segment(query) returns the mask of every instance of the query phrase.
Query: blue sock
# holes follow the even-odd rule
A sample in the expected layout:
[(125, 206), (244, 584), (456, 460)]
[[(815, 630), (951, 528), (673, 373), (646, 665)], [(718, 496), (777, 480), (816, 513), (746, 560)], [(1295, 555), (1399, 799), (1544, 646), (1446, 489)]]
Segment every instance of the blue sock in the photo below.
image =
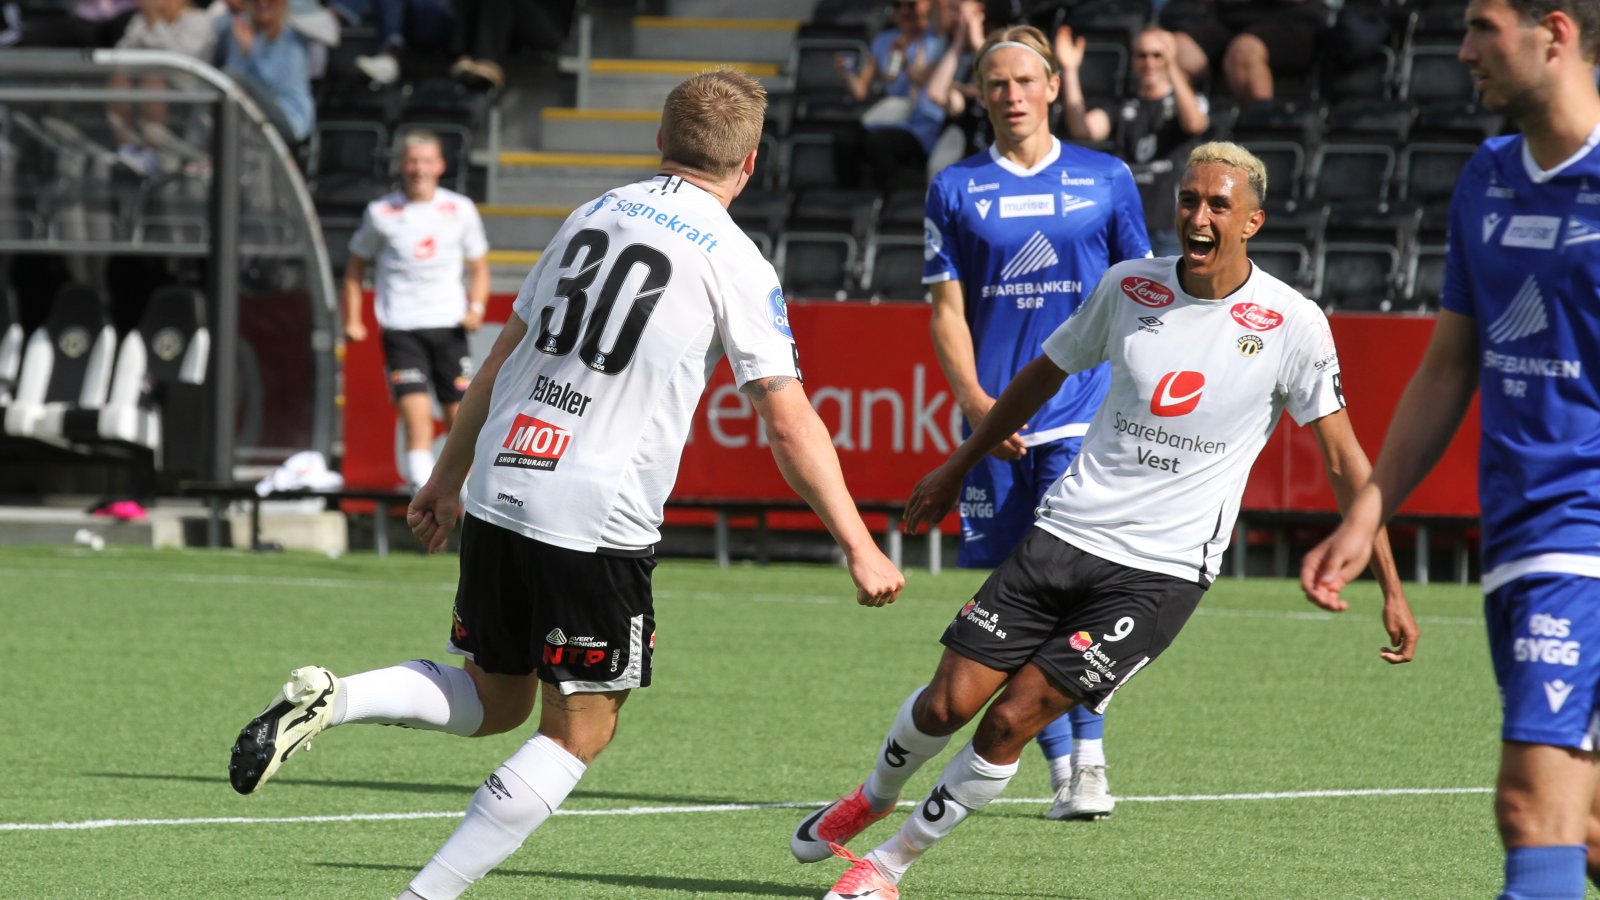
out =
[(1562, 846), (1512, 847), (1505, 852), (1505, 887), (1498, 900), (1582, 900), (1585, 894), (1587, 848), (1583, 845)]
[(1079, 704), (1070, 709), (1066, 717), (1071, 721), (1074, 734), (1080, 740), (1089, 740), (1102, 739), (1104, 731), (1104, 716), (1093, 712), (1087, 705)]
[(1069, 757), (1072, 749), (1074, 736), (1074, 727), (1070, 712), (1053, 721), (1040, 732), (1036, 739), (1046, 759), (1051, 760)]

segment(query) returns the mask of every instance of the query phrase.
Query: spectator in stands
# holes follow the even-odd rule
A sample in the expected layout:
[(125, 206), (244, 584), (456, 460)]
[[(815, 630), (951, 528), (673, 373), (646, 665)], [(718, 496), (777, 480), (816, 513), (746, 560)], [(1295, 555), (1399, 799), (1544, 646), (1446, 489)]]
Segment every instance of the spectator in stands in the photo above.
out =
[[(1128, 164), (1141, 191), (1153, 253), (1157, 256), (1175, 256), (1180, 252), (1175, 224), (1177, 175), (1196, 139), (1209, 127), (1209, 104), (1205, 97), (1196, 93), (1178, 64), (1174, 35), (1160, 28), (1148, 28), (1137, 35), (1131, 46), (1133, 69), (1138, 81), (1135, 96), (1126, 98), (1111, 111), (1102, 108), (1086, 109), (1078, 71), (1084, 61), (1085, 37), (1074, 38), (1070, 28), (1062, 27), (1056, 35), (1055, 50), (1062, 67), (1062, 121), (1068, 135), (1075, 140), (1098, 142), (1115, 139), (1118, 154)], [(1114, 128), (1113, 113), (1120, 119), (1121, 129)]]
[[(140, 0), (139, 11), (130, 21), (126, 31), (116, 46), (120, 49), (143, 49), (173, 51), (204, 61), (210, 60), (217, 35), (208, 16), (184, 0)], [(137, 109), (130, 103), (108, 104), (108, 117), (118, 144), (118, 157), (134, 171), (153, 175), (159, 168), (157, 145), (170, 144), (174, 138), (167, 129), (167, 105), (161, 101), (139, 103)], [(146, 74), (139, 79), (141, 87), (159, 89), (168, 86), (164, 77)], [(118, 72), (109, 79), (113, 88), (128, 88), (134, 83), (130, 76)]]
[(1199, 79), (1215, 68), (1222, 75), (1232, 96), (1241, 102), (1274, 98), (1276, 76), (1305, 74), (1315, 63), (1319, 38), (1328, 21), (1328, 10), (1323, 0), (1174, 0), (1161, 9), (1159, 24), (1175, 33), (1178, 64), (1193, 79)]
[[(374, 282), (377, 320), (382, 332), (387, 378), (406, 433), (406, 477), (414, 490), (427, 482), (433, 468), (434, 427), (432, 390), (441, 407), (447, 432), (453, 425), (459, 405), (473, 374), (466, 334), (481, 327), (489, 290), (488, 246), (479, 214), (470, 198), (438, 186), (446, 167), (439, 139), (431, 133), (413, 130), (405, 139), (401, 164), (403, 188), (369, 204), (350, 243), (350, 254), (343, 282), (346, 338), (358, 342), (366, 339), (363, 280), (375, 261)], [(463, 265), (469, 278), (465, 291), (462, 287)]]
[(982, 107), (973, 73), (973, 57), (985, 39), (986, 10), (983, 0), (962, 0), (956, 17), (949, 30), (946, 48), (925, 86), (929, 101), (946, 112), (946, 125), (929, 155), (928, 168), (929, 179), (948, 166), (987, 147), (993, 141), (987, 117)]
[(553, 51), (559, 46), (570, 29), (575, 9), (575, 0), (546, 0), (540, 3), (507, 3), (502, 0), (455, 0), (454, 5), (458, 26), (456, 32), (460, 55), (450, 70), (452, 76), (470, 86), (485, 89), (498, 89), (504, 85), (506, 61), (513, 49), (526, 48), (538, 51)]
[(406, 47), (444, 47), (451, 41), (456, 27), (455, 16), (449, 5), (441, 0), (335, 0), (334, 9), (350, 23), (361, 23), (370, 19), (377, 25), (379, 48), (376, 54), (357, 56), (354, 61), (356, 67), (371, 80), (382, 85), (389, 85), (398, 81), (401, 69), (401, 58)]
[(292, 146), (308, 138), (314, 125), (315, 112), (311, 92), (308, 46), (304, 39), (288, 27), (288, 0), (243, 0), (242, 10), (231, 15), (220, 39), (219, 53), (225, 70), (256, 100), (276, 128)]
[(925, 164), (943, 127), (946, 112), (928, 99), (924, 86), (944, 51), (944, 38), (930, 26), (930, 0), (894, 0), (894, 24), (874, 37), (868, 57), (858, 61), (842, 53), (836, 60), (845, 89), (856, 102), (864, 102), (877, 90), (882, 94), (861, 116), (862, 135), (840, 141), (841, 173), (864, 166), (868, 184), (887, 190), (896, 184), (902, 172)]

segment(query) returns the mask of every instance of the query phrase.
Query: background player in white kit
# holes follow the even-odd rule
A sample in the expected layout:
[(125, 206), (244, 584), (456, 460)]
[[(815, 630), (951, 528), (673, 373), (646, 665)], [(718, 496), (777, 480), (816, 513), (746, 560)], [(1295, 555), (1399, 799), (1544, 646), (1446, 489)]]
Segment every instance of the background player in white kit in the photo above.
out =
[[(387, 381), (404, 426), (407, 451), (404, 474), (414, 491), (428, 480), (433, 464), (434, 423), (431, 390), (438, 398), (447, 432), (453, 425), (459, 405), (473, 372), (466, 334), (481, 327), (490, 286), (486, 235), (477, 209), (471, 198), (438, 186), (446, 167), (438, 137), (428, 132), (410, 132), (403, 144), (401, 167), (402, 189), (373, 201), (364, 211), (362, 223), (350, 240), (350, 253), (342, 288), (346, 318), (345, 333), (349, 341), (365, 341), (363, 278), (374, 263), (375, 312), (382, 334)], [(463, 266), (469, 279), (465, 291), (462, 284)]]
[[(847, 871), (826, 898), (896, 898), (898, 881), (921, 854), (1004, 790), (1027, 743), (1045, 725), (1077, 702), (1104, 710), (1114, 693), (1169, 645), (1219, 571), (1250, 467), (1283, 410), (1315, 432), (1341, 505), (1364, 483), (1370, 468), (1346, 416), (1336, 353), (1327, 321), (1318, 306), (1249, 262), (1245, 244), (1264, 222), (1265, 169), (1258, 159), (1233, 143), (1210, 143), (1192, 152), (1181, 182), (1176, 216), (1183, 256), (1125, 262), (1112, 266), (1076, 315), (1056, 330), (951, 458), (918, 484), (905, 510), (908, 529), (937, 525), (955, 503), (966, 472), (1053, 396), (1068, 373), (1111, 362), (1111, 387), (1073, 465), (1051, 490), (1029, 535), (957, 614), (942, 639), (946, 648), (931, 682), (903, 703), (860, 792), (877, 804), (898, 796), (907, 779), (993, 698), (972, 739), (945, 767), (938, 782), (897, 833), (859, 860)], [(1411, 658), (1417, 630), (1385, 543), (1381, 543), (1375, 568), (1385, 597), (1383, 624), (1397, 646), (1381, 655), (1392, 664)], [(810, 851), (802, 829), (792, 844), (797, 855)], [(892, 809), (863, 819), (847, 839)]]
[(1600, 601), (1600, 299), (1600, 99), (1593, 72), (1600, 55), (1600, 5), (1591, 0), (1474, 0), (1466, 9), (1467, 32), (1458, 57), (1470, 70), (1485, 108), (1508, 115), (1520, 133), (1490, 139), (1465, 166), (1452, 198), (1444, 290), (1430, 345), (1400, 400), (1370, 483), (1350, 506), (1343, 526), (1305, 557), (1301, 578), (1308, 597), (1323, 605), (1339, 605), (1339, 591), (1362, 567), (1374, 529), (1396, 511), (1448, 447), (1476, 392), (1480, 400), (1479, 485), (1486, 626), (1503, 715), (1495, 814), (1505, 853), (1504, 899), (1577, 900), (1585, 895), (1584, 875), (1600, 884)]
[(422, 660), (339, 679), (319, 666), (297, 668), (280, 694), (242, 732), (229, 769), (235, 790), (248, 794), (273, 774), (285, 758), (328, 726), (353, 723), (400, 724), (470, 737), (517, 729), (542, 700), (538, 732), (489, 777), (475, 795), (459, 828), (401, 896), (429, 900), (453, 899), (507, 856), (560, 805), (614, 734), (618, 713), (631, 689), (649, 685), (654, 641), (653, 546), (697, 402), (717, 362), (726, 355), (739, 385), (764, 421), (778, 468), (838, 540), (862, 605), (892, 603), (904, 583), (861, 520), (845, 485), (829, 434), (799, 383), (796, 352), (775, 271), (727, 214), (726, 206), (749, 181), (763, 121), (765, 94), (757, 82), (725, 69), (694, 76), (674, 89), (666, 101), (661, 124), (662, 174), (602, 195), (570, 215), (521, 288), (510, 319), (466, 396), (432, 478), (413, 498), (407, 521), (429, 550), (440, 549), (457, 518), (460, 490), (471, 469), (457, 594), (448, 649), (469, 658), (462, 669)]

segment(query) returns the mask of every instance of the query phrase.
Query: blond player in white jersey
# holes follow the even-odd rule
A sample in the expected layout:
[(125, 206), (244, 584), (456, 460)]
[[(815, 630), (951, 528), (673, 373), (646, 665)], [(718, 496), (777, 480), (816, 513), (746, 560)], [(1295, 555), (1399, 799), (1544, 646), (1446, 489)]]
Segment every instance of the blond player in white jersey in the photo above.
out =
[(766, 100), (758, 82), (721, 69), (690, 78), (670, 92), (661, 121), (662, 174), (607, 193), (572, 213), (522, 287), (507, 324), (467, 394), (431, 479), (413, 498), (407, 521), (428, 550), (439, 550), (457, 520), (460, 491), (470, 472), (457, 595), (447, 650), (467, 657), (463, 669), (423, 660), (341, 678), (316, 665), (296, 669), (280, 694), (242, 731), (229, 768), (234, 789), (250, 794), (293, 752), (329, 726), (356, 723), (399, 724), (469, 737), (518, 729), (540, 703), (539, 731), (483, 782), (454, 835), (401, 895), (405, 900), (454, 898), (510, 854), (558, 808), (614, 734), (620, 708), (632, 689), (650, 684), (655, 629), (651, 582), (658, 528), (699, 396), (722, 357), (763, 421), (778, 468), (838, 540), (862, 605), (880, 606), (896, 599), (904, 578), (875, 545), (846, 488), (829, 433), (805, 396), (777, 275), (725, 211), (753, 172)]
[[(803, 862), (825, 858), (828, 848), (813, 838), (814, 824), (826, 818), (838, 844), (890, 813), (912, 772), (943, 749), (951, 735), (989, 704), (971, 742), (951, 759), (934, 787), (897, 832), (859, 860), (837, 845), (835, 852), (855, 862), (826, 897), (898, 898), (898, 881), (921, 854), (1000, 793), (1017, 768), (1018, 755), (1041, 728), (1078, 703), (1103, 712), (1116, 691), (1167, 648), (1216, 576), (1231, 533), (1250, 466), (1284, 411), (1315, 433), (1341, 506), (1362, 486), (1371, 469), (1345, 414), (1338, 360), (1328, 323), (1318, 306), (1249, 262), (1246, 244), (1264, 222), (1265, 169), (1257, 158), (1235, 144), (1210, 143), (1193, 150), (1180, 184), (1176, 222), (1183, 255), (1114, 264), (1076, 314), (1044, 341), (1043, 354), (1022, 369), (965, 444), (916, 486), (905, 515), (911, 530), (939, 523), (955, 504), (966, 471), (1014, 432), (1059, 388), (1065, 376), (1109, 361), (1112, 383), (1074, 463), (1047, 493), (1032, 532), (957, 614), (941, 639), (946, 648), (931, 682), (904, 701), (864, 784), (801, 824), (791, 848)], [(1391, 664), (1410, 660), (1418, 634), (1386, 544), (1382, 542), (1373, 567), (1385, 596), (1383, 623), (1395, 645), (1381, 654)]]
[(402, 188), (368, 204), (359, 228), (352, 236), (343, 286), (347, 340), (365, 341), (363, 279), (374, 266), (375, 315), (382, 332), (386, 379), (404, 427), (406, 444), (405, 475), (413, 490), (427, 482), (433, 466), (434, 424), (432, 393), (438, 398), (446, 431), (453, 427), (459, 405), (473, 373), (466, 335), (482, 325), (490, 286), (487, 240), (479, 212), (470, 198), (438, 186), (447, 167), (437, 135), (415, 130), (404, 140), (401, 163)]

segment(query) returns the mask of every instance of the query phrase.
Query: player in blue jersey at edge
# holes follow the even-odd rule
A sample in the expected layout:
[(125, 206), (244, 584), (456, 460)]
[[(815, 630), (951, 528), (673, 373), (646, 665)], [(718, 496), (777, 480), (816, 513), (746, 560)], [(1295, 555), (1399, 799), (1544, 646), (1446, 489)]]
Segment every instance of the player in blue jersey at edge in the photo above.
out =
[(1480, 498), (1486, 619), (1492, 660), (1503, 706), (1502, 747), (1494, 810), (1506, 852), (1504, 898), (1582, 898), (1586, 873), (1600, 885), (1600, 802), (1596, 746), (1600, 731), (1600, 365), (1600, 102), (1593, 71), (1600, 54), (1600, 5), (1591, 0), (1472, 0), (1459, 59), (1469, 68), (1485, 108), (1508, 115), (1522, 133), (1487, 140), (1462, 173), (1452, 201), (1442, 307), (1426, 355), (1402, 396), (1373, 474), (1335, 533), (1305, 557), (1302, 584), (1312, 601), (1338, 609), (1340, 590), (1364, 564), (1372, 536), (1440, 458), (1481, 386)]
[[(1141, 199), (1128, 166), (1110, 155), (1061, 142), (1051, 135), (1049, 107), (1060, 90), (1059, 65), (1042, 33), (1028, 25), (992, 31), (974, 64), (995, 138), (992, 147), (940, 171), (930, 186), (926, 205), (924, 282), (930, 285), (933, 303), (932, 338), (942, 369), (970, 428), (986, 414), (1005, 385), (1038, 354), (1045, 338), (1074, 312), (1111, 263), (1151, 255)], [(1078, 454), (1084, 433), (1106, 394), (1110, 369), (1105, 365), (1069, 377), (1059, 394), (967, 477), (960, 506), (962, 533), (959, 566), (990, 569), (1000, 564), (1030, 530), (1044, 494)], [(1082, 704), (1042, 731), (1037, 740), (1049, 764), (1055, 801), (1045, 816), (1054, 819), (1099, 819), (1115, 808), (1106, 777), (1102, 717)]]

